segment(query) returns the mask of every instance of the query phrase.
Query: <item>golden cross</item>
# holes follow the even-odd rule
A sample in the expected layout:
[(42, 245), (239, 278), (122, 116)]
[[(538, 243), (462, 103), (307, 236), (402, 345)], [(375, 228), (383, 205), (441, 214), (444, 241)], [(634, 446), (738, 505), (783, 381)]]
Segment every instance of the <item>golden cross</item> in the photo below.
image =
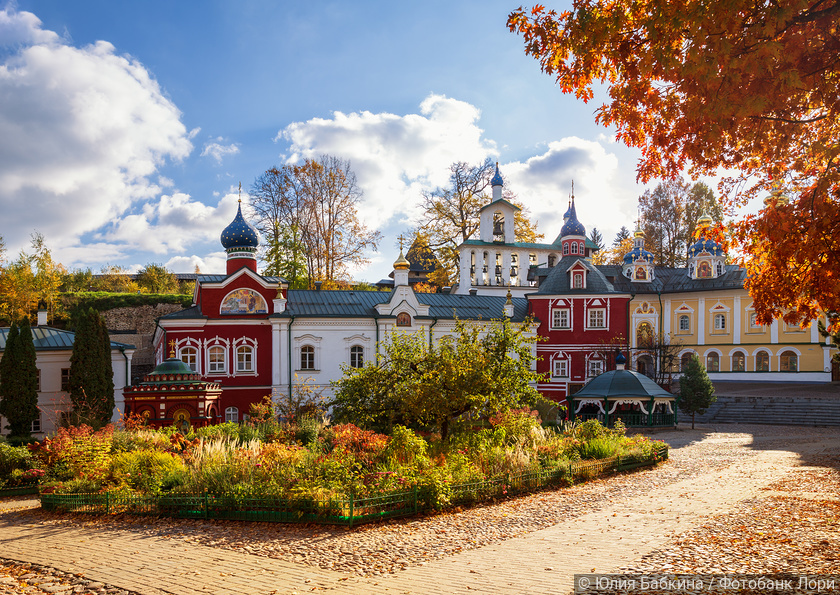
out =
[(241, 180), (239, 183), (239, 202), (241, 205)]
[(405, 241), (405, 239), (403, 235), (401, 234), (398, 238), (398, 239), (400, 243), (400, 250), (402, 253), (403, 248), (403, 244)]
[(175, 349), (177, 342), (173, 339), (169, 341), (170, 353), (169, 357), (174, 359), (175, 355)]

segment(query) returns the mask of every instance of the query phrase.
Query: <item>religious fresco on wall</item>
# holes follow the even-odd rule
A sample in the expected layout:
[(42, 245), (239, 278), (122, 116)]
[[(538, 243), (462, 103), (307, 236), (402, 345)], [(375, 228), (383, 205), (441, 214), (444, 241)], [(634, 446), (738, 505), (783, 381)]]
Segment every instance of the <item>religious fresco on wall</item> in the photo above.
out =
[(220, 314), (267, 314), (267, 305), (263, 297), (253, 290), (243, 288), (235, 290), (226, 296), (221, 304)]

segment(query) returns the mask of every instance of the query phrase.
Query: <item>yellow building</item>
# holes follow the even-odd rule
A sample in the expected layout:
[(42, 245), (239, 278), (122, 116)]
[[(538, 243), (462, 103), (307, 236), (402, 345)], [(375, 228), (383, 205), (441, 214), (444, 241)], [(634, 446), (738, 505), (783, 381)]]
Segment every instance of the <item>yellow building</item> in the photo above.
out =
[(686, 268), (659, 267), (654, 264), (652, 254), (644, 249), (644, 234), (637, 230), (632, 251), (626, 255), (622, 267), (613, 267), (613, 283), (617, 290), (626, 291), (632, 295), (628, 315), (628, 336), (633, 369), (650, 372), (650, 367), (659, 365), (655, 346), (668, 343), (678, 357), (673, 368), (681, 368), (693, 352), (705, 365), (711, 380), (810, 382), (829, 382), (831, 378), (831, 358), (834, 351), (818, 331), (816, 320), (802, 327), (776, 320), (770, 325), (757, 325), (751, 298), (744, 288), (745, 270), (725, 263), (725, 255), (720, 244), (702, 237), (689, 248)]

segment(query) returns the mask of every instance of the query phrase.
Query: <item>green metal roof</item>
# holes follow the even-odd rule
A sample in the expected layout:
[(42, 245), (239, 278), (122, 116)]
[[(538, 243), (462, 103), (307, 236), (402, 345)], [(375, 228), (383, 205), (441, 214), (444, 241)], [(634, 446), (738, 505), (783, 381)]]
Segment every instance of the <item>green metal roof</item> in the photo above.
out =
[[(36, 326), (31, 328), (34, 344), (36, 351), (53, 350), (71, 350), (75, 337), (75, 333), (66, 330), (43, 326)], [(5, 349), (7, 336), (9, 331), (9, 327), (0, 328), (0, 351)], [(111, 349), (136, 349), (133, 345), (110, 341)]]
[(629, 370), (614, 370), (601, 374), (593, 379), (579, 391), (570, 396), (574, 399), (591, 398), (603, 399), (634, 398), (648, 399), (655, 397), (675, 398), (675, 395), (663, 389), (651, 379), (643, 374)]

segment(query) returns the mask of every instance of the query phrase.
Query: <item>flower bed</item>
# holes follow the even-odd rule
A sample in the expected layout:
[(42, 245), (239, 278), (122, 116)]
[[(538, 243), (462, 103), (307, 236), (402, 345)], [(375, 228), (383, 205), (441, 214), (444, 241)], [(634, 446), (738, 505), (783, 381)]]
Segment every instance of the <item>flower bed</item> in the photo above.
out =
[(311, 419), (281, 425), (271, 414), (244, 425), (229, 423), (199, 429), (184, 436), (176, 428), (117, 430), (110, 426), (96, 432), (86, 426), (60, 429), (54, 436), (31, 448), (33, 460), (47, 471), (41, 483), (42, 505), (50, 509), (103, 513), (119, 512), (185, 517), (351, 524), (406, 515), (535, 490), (543, 486), (570, 483), (633, 465), (650, 464), (664, 457), (665, 444), (640, 436), (626, 437), (624, 427), (605, 428), (596, 421), (569, 424), (562, 428), (542, 428), (535, 411), (525, 409), (504, 411), (489, 418), (486, 427), (468, 423), (445, 439), (433, 435), (426, 439), (406, 427), (394, 426), (387, 435), (348, 424), (329, 426)]
[[(94, 494), (41, 494), (41, 504), (44, 510), (101, 514), (141, 514), (172, 517), (275, 522), (320, 523), (351, 526), (374, 521), (409, 516), (438, 508), (432, 486), (414, 486), (411, 490), (379, 494), (357, 498), (352, 495), (345, 498), (332, 498), (320, 500), (309, 498), (298, 499), (237, 497), (233, 494), (164, 494), (156, 496), (105, 492)], [(480, 502), (517, 493), (525, 493), (544, 487), (655, 464), (667, 458), (668, 450), (663, 444), (649, 458), (615, 457), (599, 461), (577, 461), (550, 471), (525, 473), (487, 480), (449, 485), (449, 501), (450, 505)]]

